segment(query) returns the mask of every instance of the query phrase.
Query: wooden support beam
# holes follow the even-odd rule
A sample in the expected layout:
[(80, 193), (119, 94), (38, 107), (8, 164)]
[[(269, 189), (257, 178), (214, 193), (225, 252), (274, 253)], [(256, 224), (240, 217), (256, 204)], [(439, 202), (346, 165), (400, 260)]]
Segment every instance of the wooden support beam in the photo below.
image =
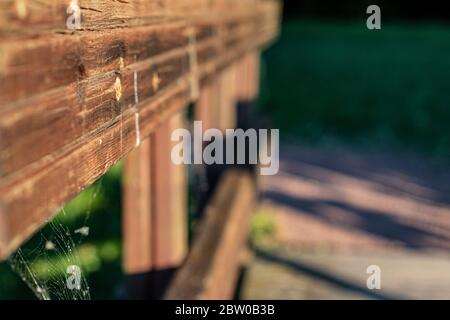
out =
[[(81, 30), (101, 30), (121, 27), (122, 28), (138, 25), (165, 22), (169, 20), (182, 19), (208, 18), (215, 20), (230, 16), (243, 16), (248, 15), (249, 7), (258, 10), (262, 7), (274, 6), (274, 1), (246, 0), (137, 0), (130, 1), (90, 0), (78, 0), (77, 2), (80, 8), (82, 21)], [(33, 37), (56, 32), (68, 32), (66, 25), (68, 15), (66, 11), (72, 0), (42, 0), (38, 1), (22, 0), (0, 0), (0, 37)]]
[[(112, 166), (135, 148), (154, 131), (159, 124), (186, 107), (193, 98), (193, 87), (196, 83), (201, 89), (241, 57), (270, 43), (278, 35), (280, 6), (277, 0), (233, 0), (233, 10), (229, 10), (231, 2), (198, 0), (189, 9), (190, 1), (138, 1), (134, 2), (80, 0), (83, 11), (85, 24), (82, 30), (76, 31), (61, 30), (61, 9), (53, 0), (36, 1), (0, 1), (0, 255), (0, 260), (5, 258), (51, 218), (55, 212), (102, 175)], [(153, 17), (146, 5), (160, 6)]]
[(220, 96), (219, 111), (220, 127), (223, 131), (227, 129), (234, 129), (236, 126), (236, 93), (237, 89), (236, 84), (236, 66), (232, 65), (223, 71), (222, 74), (218, 77), (219, 85), (219, 98)]
[(232, 65), (225, 69), (200, 92), (200, 95), (196, 105), (195, 118), (203, 123), (203, 131), (212, 128), (218, 129), (225, 133), (225, 129), (231, 129), (236, 127), (236, 78), (236, 66)]
[(149, 138), (142, 142), (140, 146), (131, 152), (125, 160), (123, 178), (124, 183), (123, 190), (123, 249), (123, 269), (126, 274), (135, 274), (144, 273), (152, 270), (153, 265), (152, 252), (153, 254), (152, 241), (152, 237), (153, 233), (152, 228), (152, 207), (153, 201), (151, 197), (152, 192), (151, 187), (151, 139)]
[(247, 102), (254, 101), (258, 97), (259, 93), (260, 71), (260, 55), (258, 51), (253, 51), (243, 56), (237, 64), (238, 71), (236, 73), (236, 82), (237, 86), (236, 97), (238, 101)]
[[(96, 134), (87, 141), (81, 142), (50, 161), (48, 165), (31, 171), (25, 179), (9, 184), (1, 179), (0, 184), (0, 258), (5, 258), (26, 239), (42, 226), (63, 205), (86, 187), (93, 183), (121, 158), (139, 145), (139, 141), (149, 136), (159, 123), (169, 118), (171, 114), (183, 108), (189, 101), (188, 87), (181, 86), (162, 95), (150, 105), (148, 105), (138, 112), (125, 115), (107, 129)], [(157, 109), (161, 110), (155, 115)]]
[(214, 94), (214, 87), (212, 83), (208, 83), (210, 84), (204, 86), (200, 92), (199, 97), (195, 105), (194, 120), (198, 121), (202, 121), (203, 127), (203, 131), (214, 127), (213, 115), (212, 98)]
[(188, 237), (187, 210), (187, 174), (185, 165), (175, 165), (171, 159), (171, 150), (172, 146), (171, 137), (173, 130), (185, 127), (183, 116), (181, 113), (175, 115), (159, 127), (152, 136), (153, 143), (152, 148), (152, 195), (153, 203), (152, 207), (153, 227), (152, 242), (153, 240), (153, 270), (160, 270), (178, 267), (185, 259), (187, 252)]
[[(13, 47), (6, 46), (0, 50), (10, 60), (27, 61), (25, 65), (7, 67), (0, 71), (0, 100), (2, 104), (0, 108), (0, 177), (7, 177), (27, 167), (31, 164), (53, 156), (65, 148), (107, 126), (138, 104), (152, 99), (160, 92), (182, 81), (190, 81), (194, 75), (197, 82), (208, 81), (208, 76), (213, 76), (246, 51), (248, 46), (257, 46), (273, 36), (264, 32), (247, 43), (245, 39), (258, 29), (237, 38), (226, 51), (219, 48), (229, 41), (225, 38), (220, 46), (216, 44), (221, 38), (210, 37), (202, 41), (197, 33), (195, 44), (189, 44), (189, 37), (185, 35), (187, 27), (176, 25), (171, 27), (166, 25), (163, 30), (147, 27), (148, 31), (131, 30), (116, 34), (105, 39), (100, 37), (86, 40), (86, 43), (59, 41), (51, 47), (46, 41), (42, 48), (37, 44), (30, 44), (31, 50), (22, 53), (22, 46), (16, 48), (21, 52), (15, 52)], [(43, 58), (43, 51), (54, 55), (54, 59)], [(196, 66), (191, 65), (191, 59), (195, 55)], [(165, 43), (158, 47), (150, 43)], [(77, 59), (66, 58), (79, 55)], [(231, 39), (237, 35), (231, 34)], [(30, 76), (28, 70), (33, 70)]]
[(239, 254), (245, 243), (248, 230), (248, 223), (255, 199), (255, 190), (251, 175), (246, 171), (233, 170), (226, 173), (219, 185), (211, 202), (207, 207), (205, 216), (198, 227), (197, 234), (187, 260), (183, 266), (177, 273), (175, 278), (166, 295), (166, 299), (182, 300), (211, 299), (228, 299), (232, 298), (238, 274), (239, 264)]
[(124, 270), (127, 275), (126, 288), (127, 295), (132, 298), (160, 298), (171, 279), (174, 271), (180, 266), (186, 257), (188, 241), (187, 208), (187, 184), (186, 169), (185, 165), (174, 165), (171, 160), (171, 151), (172, 147), (171, 134), (176, 128), (184, 128), (185, 124), (183, 113), (178, 113), (165, 120), (149, 138), (143, 141), (139, 148), (132, 151), (125, 161), (124, 178), (124, 256), (123, 264)]

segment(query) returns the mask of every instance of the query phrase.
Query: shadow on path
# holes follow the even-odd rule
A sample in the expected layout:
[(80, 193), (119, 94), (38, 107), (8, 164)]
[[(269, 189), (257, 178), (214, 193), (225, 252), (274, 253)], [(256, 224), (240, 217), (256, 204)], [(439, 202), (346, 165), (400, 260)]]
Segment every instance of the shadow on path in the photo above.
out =
[(294, 271), (327, 283), (336, 287), (362, 295), (370, 299), (385, 300), (399, 300), (406, 299), (395, 295), (375, 292), (361, 286), (356, 285), (349, 280), (341, 277), (308, 265), (279, 255), (256, 249), (255, 252), (257, 257), (263, 260), (283, 265)]
[[(450, 250), (450, 238), (424, 230), (418, 225), (408, 225), (396, 218), (396, 216), (388, 212), (379, 212), (367, 209), (359, 208), (352, 206), (348, 203), (328, 200), (319, 200), (321, 201), (300, 198), (274, 191), (266, 191), (263, 196), (272, 202), (293, 208), (297, 214), (309, 215), (322, 220), (327, 223), (348, 230), (353, 229), (366, 232), (391, 241), (401, 242), (403, 246), (412, 249), (423, 249), (432, 247), (446, 250)], [(345, 223), (336, 219), (326, 213), (324, 208), (338, 208), (340, 213), (344, 213), (358, 219), (346, 219)]]

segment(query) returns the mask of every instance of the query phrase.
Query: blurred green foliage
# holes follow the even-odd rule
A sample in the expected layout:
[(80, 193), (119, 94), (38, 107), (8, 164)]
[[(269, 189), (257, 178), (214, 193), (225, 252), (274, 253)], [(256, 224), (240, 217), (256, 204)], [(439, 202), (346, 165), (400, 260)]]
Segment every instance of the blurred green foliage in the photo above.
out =
[(382, 30), (370, 31), (365, 26), (365, 21), (353, 22), (334, 22), (289, 20), (284, 23), (281, 39), (263, 55), (265, 59), (262, 104), (263, 110), (271, 117), (274, 127), (281, 129), (281, 137), (312, 142), (320, 142), (330, 138), (343, 140), (347, 143), (378, 144), (404, 148), (412, 148), (448, 157), (450, 153), (450, 83), (449, 79), (450, 61), (450, 27), (442, 25), (418, 24), (382, 24)]
[(274, 213), (266, 209), (261, 209), (254, 213), (251, 220), (250, 226), (250, 231), (249, 240), (251, 245), (257, 247), (264, 246), (265, 242), (272, 241), (274, 236), (275, 236), (276, 230), (274, 218)]

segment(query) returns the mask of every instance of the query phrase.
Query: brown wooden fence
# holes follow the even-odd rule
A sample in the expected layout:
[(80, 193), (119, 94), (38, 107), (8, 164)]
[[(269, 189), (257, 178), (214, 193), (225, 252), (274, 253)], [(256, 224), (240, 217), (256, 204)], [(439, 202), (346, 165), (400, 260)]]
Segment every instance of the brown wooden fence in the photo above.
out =
[(131, 2), (106, 0), (81, 0), (77, 2), (81, 10), (81, 30), (68, 30), (66, 25), (68, 1), (52, 1), (0, 0), (0, 259), (5, 259), (50, 219), (60, 208), (104, 174), (121, 159), (125, 159), (123, 223), (124, 241), (124, 271), (130, 275), (182, 266), (166, 298), (215, 298), (230, 297), (232, 286), (218, 290), (213, 284), (227, 277), (236, 277), (236, 252), (245, 241), (245, 218), (254, 199), (254, 188), (248, 176), (230, 171), (225, 175), (207, 209), (191, 250), (188, 250), (186, 222), (187, 216), (187, 179), (185, 167), (172, 164), (170, 157), (172, 129), (188, 126), (182, 113), (191, 102), (195, 102), (195, 118), (203, 121), (205, 127), (225, 129), (236, 125), (236, 102), (253, 100), (258, 93), (259, 73), (259, 51), (276, 39), (279, 29), (281, 4), (275, 0), (139, 0)]

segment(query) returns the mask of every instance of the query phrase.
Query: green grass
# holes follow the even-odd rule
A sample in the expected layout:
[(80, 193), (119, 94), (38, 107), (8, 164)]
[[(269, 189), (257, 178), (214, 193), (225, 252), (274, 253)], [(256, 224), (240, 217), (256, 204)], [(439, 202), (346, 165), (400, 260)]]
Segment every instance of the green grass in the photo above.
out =
[(282, 34), (278, 43), (264, 54), (265, 65), (263, 71), (262, 109), (272, 118), (274, 126), (281, 129), (281, 136), (299, 138), (305, 141), (319, 141), (331, 137), (346, 141), (367, 144), (385, 144), (412, 148), (446, 156), (450, 155), (450, 27), (438, 25), (383, 25), (383, 30), (369, 31), (363, 23), (336, 23), (313, 21), (288, 21), (284, 24)]

